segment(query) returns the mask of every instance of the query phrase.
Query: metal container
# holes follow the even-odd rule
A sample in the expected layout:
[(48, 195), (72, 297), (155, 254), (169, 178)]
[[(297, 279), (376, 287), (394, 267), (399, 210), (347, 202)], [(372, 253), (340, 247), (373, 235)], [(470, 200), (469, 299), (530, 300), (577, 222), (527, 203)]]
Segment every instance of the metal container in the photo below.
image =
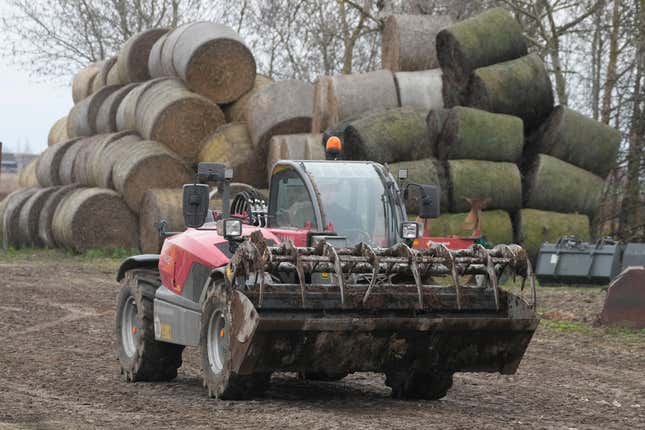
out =
[(645, 243), (627, 243), (624, 251), (622, 263), (622, 270), (634, 266), (645, 266)]

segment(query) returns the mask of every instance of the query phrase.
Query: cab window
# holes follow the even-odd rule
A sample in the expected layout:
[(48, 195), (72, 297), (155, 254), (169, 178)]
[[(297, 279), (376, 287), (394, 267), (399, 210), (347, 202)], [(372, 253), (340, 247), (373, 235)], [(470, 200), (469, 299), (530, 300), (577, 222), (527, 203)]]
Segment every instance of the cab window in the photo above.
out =
[(285, 227), (304, 228), (309, 224), (312, 229), (317, 229), (314, 208), (311, 197), (301, 176), (295, 170), (287, 169), (274, 175), (271, 185), (271, 197), (269, 213), (270, 219), (270, 223), (272, 227)]

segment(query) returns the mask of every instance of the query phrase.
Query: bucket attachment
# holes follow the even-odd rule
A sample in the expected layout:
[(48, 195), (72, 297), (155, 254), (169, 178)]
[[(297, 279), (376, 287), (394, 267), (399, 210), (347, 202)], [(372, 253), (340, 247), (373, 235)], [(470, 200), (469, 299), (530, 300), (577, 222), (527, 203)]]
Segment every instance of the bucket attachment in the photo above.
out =
[(633, 266), (626, 269), (610, 284), (602, 311), (599, 317), (599, 323), (605, 325), (621, 326), (631, 328), (645, 328), (645, 267), (641, 266)]

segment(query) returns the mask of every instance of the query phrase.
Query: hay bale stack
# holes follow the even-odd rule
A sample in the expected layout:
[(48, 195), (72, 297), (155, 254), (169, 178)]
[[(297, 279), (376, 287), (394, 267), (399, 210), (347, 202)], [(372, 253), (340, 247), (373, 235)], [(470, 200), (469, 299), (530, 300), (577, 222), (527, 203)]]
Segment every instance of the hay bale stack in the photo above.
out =
[(141, 252), (148, 253), (158, 254), (161, 250), (164, 239), (160, 235), (157, 227), (162, 220), (167, 221), (167, 231), (174, 232), (185, 231), (185, 227), (183, 213), (183, 194), (181, 189), (174, 188), (172, 189), (152, 189), (147, 191), (144, 195), (141, 206), (141, 210), (139, 220), (139, 226), (140, 236), (139, 240)]
[(116, 62), (113, 66), (112, 66), (107, 76), (106, 82), (106, 86), (117, 85), (123, 85), (128, 83), (129, 82), (124, 82), (120, 79), (119, 72), (119, 63), (118, 58)]
[(102, 103), (97, 114), (96, 121), (96, 133), (112, 133), (117, 131), (117, 122), (116, 120), (117, 112), (123, 100), (137, 85), (135, 83), (126, 85), (111, 93)]
[(254, 84), (252, 89), (247, 92), (237, 100), (234, 102), (222, 107), (227, 122), (247, 122), (247, 112), (249, 108), (249, 102), (253, 96), (274, 82), (273, 80), (266, 76), (258, 74), (256, 75)]
[(2, 233), (3, 249), (6, 250), (13, 247), (19, 247), (25, 244), (21, 240), (19, 229), (19, 225), (20, 213), (24, 205), (33, 194), (37, 192), (38, 188), (25, 188), (15, 191), (6, 197), (2, 214), (1, 225), (2, 223)]
[[(390, 171), (396, 178), (399, 170), (408, 169), (408, 177), (409, 181), (424, 185), (438, 185), (441, 189), (441, 197), (440, 208), (442, 212), (449, 210), (449, 196), (445, 168), (437, 159), (431, 157), (423, 159), (389, 164)], [(409, 192), (409, 196), (406, 202), (406, 206), (408, 214), (417, 214), (419, 208), (420, 196), (416, 187), (410, 187)]]
[(533, 262), (535, 263), (541, 245), (545, 242), (555, 242), (561, 237), (565, 235), (574, 235), (584, 241), (590, 241), (590, 226), (589, 219), (586, 215), (578, 214), (568, 214), (530, 209), (522, 209), (515, 215), (514, 220), (515, 242), (523, 246), (527, 251)]
[(524, 145), (524, 130), (522, 120), (517, 117), (501, 114), (496, 114), (476, 109), (465, 107), (456, 107), (446, 112), (446, 120), (437, 141), (436, 153), (439, 159), (443, 160), (452, 159), (476, 159), (480, 160), (518, 162), (521, 157)]
[(329, 94), (332, 77), (330, 76), (321, 76), (314, 84), (313, 106), (312, 117), (312, 124), (311, 133), (320, 133), (329, 128), (332, 127), (329, 105)]
[(515, 59), (527, 55), (528, 49), (520, 24), (505, 10), (501, 8), (495, 8), (473, 17), (454, 24), (440, 31), (436, 37), (436, 45), (438, 60), (445, 75), (450, 81), (462, 86), (466, 85), (472, 72), (479, 68)]
[(540, 154), (530, 163), (525, 171), (524, 192), (525, 207), (529, 208), (566, 213), (581, 213), (592, 217), (600, 206), (605, 181), (592, 173), (548, 155)]
[(93, 63), (78, 71), (75, 75), (72, 82), (72, 95), (74, 103), (78, 103), (90, 95), (92, 91), (93, 81), (98, 73), (99, 71), (100, 63)]
[(557, 106), (532, 139), (529, 151), (544, 153), (555, 157), (581, 168), (589, 171), (601, 177), (606, 177), (614, 166), (621, 140), (621, 135), (619, 131), (609, 126), (594, 120), (564, 106)]
[[(177, 43), (182, 34), (194, 23), (185, 23), (174, 29), (167, 34), (161, 48), (159, 69), (160, 73), (158, 77), (166, 76), (167, 77), (177, 77), (178, 75), (177, 71), (176, 71), (173, 59), (173, 54)], [(158, 76), (153, 75), (154, 77)]]
[(427, 112), (405, 107), (372, 111), (363, 115), (349, 124), (344, 133), (345, 139), (343, 150), (343, 156), (350, 160), (369, 160), (384, 163), (389, 163), (430, 157), (433, 155), (432, 148), (428, 143), (426, 135), (426, 118)]
[(426, 118), (426, 122), (427, 136), (429, 144), (432, 148), (433, 154), (437, 155), (436, 154), (436, 149), (438, 145), (439, 138), (442, 132), (446, 122), (450, 110), (446, 109), (436, 109), (429, 112)]
[(48, 147), (40, 156), (39, 161), (36, 167), (36, 174), (39, 184), (43, 187), (49, 187), (62, 184), (59, 173), (62, 160), (67, 150), (78, 141), (81, 139), (75, 138)]
[(113, 165), (113, 180), (115, 189), (121, 193), (126, 203), (131, 210), (138, 214), (144, 193), (154, 185), (154, 187), (167, 188), (179, 188), (192, 180), (191, 172), (181, 159), (161, 144), (153, 141), (143, 141), (138, 143), (130, 149)]
[(149, 57), (154, 44), (163, 36), (168, 32), (168, 29), (162, 28), (154, 28), (137, 33), (130, 37), (122, 46), (118, 55), (118, 75), (121, 82), (126, 83), (132, 83), (144, 81), (150, 79), (150, 74), (148, 68)]
[(443, 94), (443, 84), (442, 73), (440, 69), (434, 69), (414, 72), (398, 72), (394, 74), (395, 81), (399, 105), (402, 106), (412, 107), (428, 111), (435, 109), (439, 109), (444, 107)]
[(123, 99), (117, 109), (116, 118), (116, 126), (118, 131), (135, 130), (137, 126), (136, 117), (136, 112), (138, 104), (143, 93), (153, 86), (160, 82), (171, 78), (164, 77), (162, 78), (158, 78), (138, 84), (132, 89), (128, 93)]
[(145, 90), (141, 95), (136, 107), (137, 128), (144, 138), (162, 143), (186, 160), (193, 160), (200, 151), (200, 145), (204, 138), (214, 131), (225, 122), (224, 114), (216, 104), (204, 97), (189, 91), (178, 80), (168, 79), (159, 82)]
[(491, 112), (501, 113), (518, 116), (524, 121), (525, 129), (532, 130), (538, 127), (549, 116), (553, 109), (554, 99), (551, 82), (543, 62), (536, 53), (521, 58), (474, 70), (468, 89), (468, 96), (467, 105)]
[(18, 176), (18, 186), (23, 188), (34, 187), (38, 186), (39, 184), (38, 178), (36, 172), (39, 162), (39, 156), (28, 163), (20, 172)]
[(225, 25), (209, 22), (197, 22), (190, 25), (178, 36), (172, 52), (172, 58), (174, 69), (191, 90), (208, 98), (214, 102), (224, 104), (232, 102), (239, 98), (253, 87), (256, 75), (256, 63), (252, 53), (237, 33), (231, 28)]
[(311, 126), (313, 103), (313, 84), (297, 80), (288, 80), (279, 82), (272, 83), (254, 95), (248, 103), (247, 115), (249, 131), (254, 145), (263, 151), (272, 136), (280, 134), (310, 133)]
[(138, 247), (138, 224), (135, 216), (116, 192), (97, 188), (81, 188), (71, 192), (57, 208), (52, 221), (52, 230), (55, 242), (69, 249), (79, 252), (83, 252), (92, 249), (134, 249)]
[(155, 41), (149, 53), (147, 66), (148, 68), (148, 73), (151, 78), (156, 78), (164, 76), (162, 65), (162, 55), (163, 47), (167, 38), (169, 33), (165, 33)]
[(81, 137), (90, 136), (96, 133), (97, 129), (96, 119), (100, 108), (109, 95), (118, 90), (122, 86), (116, 85), (106, 86), (73, 107), (68, 116), (68, 126), (67, 131), (69, 136), (74, 137)]
[(325, 129), (322, 134), (322, 138), (321, 143), (324, 147), (326, 143), (331, 136), (335, 136), (339, 138), (344, 145), (345, 140), (345, 132), (351, 123), (356, 120), (362, 116), (358, 115), (360, 116), (351, 117)]
[(94, 178), (93, 183), (96, 187), (115, 189), (113, 178), (114, 167), (122, 157), (127, 157), (130, 150), (142, 140), (140, 136), (132, 131), (125, 131), (113, 135), (113, 139), (108, 139), (103, 141), (96, 150), (92, 161), (90, 161), (92, 168)]
[(46, 188), (41, 188), (31, 195), (22, 207), (19, 214), (19, 222), (18, 227), (20, 241), (24, 246), (40, 247), (44, 245), (38, 234), (39, 230), (39, 217), (46, 202), (51, 195), (59, 189), (59, 187), (50, 187)]
[(93, 164), (98, 150), (103, 147), (103, 142), (115, 140), (114, 134), (99, 134), (85, 140), (85, 141), (78, 149), (73, 165), (73, 173), (72, 175), (74, 182), (84, 186), (90, 187), (95, 185), (95, 177), (93, 168)]
[(92, 93), (95, 93), (106, 86), (107, 86), (107, 82), (108, 76), (111, 70), (114, 66), (117, 60), (117, 57), (112, 57), (100, 63), (102, 64), (98, 72), (93, 81), (92, 88)]
[(449, 189), (450, 207), (451, 212), (466, 212), (470, 209), (470, 205), (466, 199), (482, 199), (491, 198), (486, 209), (501, 209), (511, 212), (522, 208), (522, 185), (520, 172), (517, 166), (512, 163), (484, 161), (478, 160), (451, 160), (446, 163)]
[(60, 184), (65, 185), (76, 183), (76, 180), (74, 166), (78, 155), (82, 147), (86, 145), (91, 138), (82, 138), (73, 143), (65, 152), (61, 160), (59, 168), (59, 172)]
[(436, 43), (437, 34), (452, 23), (450, 16), (414, 15), (392, 15), (385, 18), (382, 35), (382, 68), (394, 71), (416, 71), (436, 68), (440, 65), (437, 58)]
[(345, 119), (362, 114), (368, 111), (381, 108), (392, 108), (400, 106), (393, 74), (390, 70), (380, 70), (361, 74), (347, 75), (339, 75), (332, 77), (329, 83), (328, 96), (329, 125), (333, 125)]
[(38, 217), (38, 237), (40, 242), (46, 247), (53, 248), (59, 245), (55, 242), (52, 231), (52, 222), (54, 214), (58, 206), (67, 196), (80, 187), (77, 183), (70, 185), (55, 187), (55, 191), (48, 195), (43, 205)]
[(67, 128), (67, 116), (64, 116), (56, 121), (49, 131), (48, 138), (48, 146), (54, 145), (54, 144), (62, 142), (68, 139)]
[(255, 187), (262, 187), (266, 185), (266, 159), (261, 152), (254, 147), (246, 123), (231, 123), (220, 127), (203, 141), (201, 150), (197, 158), (201, 162), (217, 162), (224, 163), (234, 171), (234, 179), (238, 182), (247, 183)]
[(325, 160), (325, 151), (322, 142), (322, 136), (319, 134), (291, 134), (289, 135), (277, 135), (272, 137), (268, 145), (268, 154), (266, 162), (267, 171), (270, 178), (273, 165), (280, 160)]
[[(506, 244), (513, 243), (513, 226), (510, 215), (506, 211), (498, 210), (481, 211), (480, 218), (480, 223), (482, 235), (486, 237), (486, 239), (495, 244)], [(464, 229), (464, 224), (468, 213), (450, 213), (440, 215), (440, 217), (431, 220), (430, 229), (430, 235), (434, 237), (445, 237), (453, 235), (462, 236), (471, 236), (473, 229)]]

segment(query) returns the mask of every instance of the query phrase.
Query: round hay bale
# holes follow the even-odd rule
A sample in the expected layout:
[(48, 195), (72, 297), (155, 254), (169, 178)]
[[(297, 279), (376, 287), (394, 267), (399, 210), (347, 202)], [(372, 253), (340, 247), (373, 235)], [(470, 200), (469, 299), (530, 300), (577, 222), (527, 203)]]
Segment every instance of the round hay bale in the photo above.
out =
[(21, 241), (19, 226), (20, 213), (24, 205), (31, 196), (39, 190), (34, 187), (32, 188), (25, 188), (15, 191), (6, 197), (2, 214), (2, 235), (3, 249), (16, 248), (25, 244)]
[(468, 101), (466, 105), (491, 112), (501, 113), (518, 116), (524, 121), (525, 129), (532, 130), (539, 126), (548, 116), (553, 109), (554, 99), (551, 82), (543, 62), (537, 54), (532, 54), (521, 58), (486, 67), (480, 68), (474, 71), (468, 89)]
[(136, 109), (142, 94), (154, 84), (170, 78), (158, 78), (139, 84), (135, 84), (136, 86), (128, 92), (119, 105), (117, 109), (116, 118), (116, 122), (117, 130), (121, 131), (132, 130), (136, 130), (137, 125), (136, 120)]
[(524, 130), (522, 120), (517, 117), (501, 114), (497, 114), (466, 107), (456, 107), (449, 110), (444, 126), (437, 142), (437, 155), (440, 160), (455, 159), (475, 159), (480, 160), (518, 162), (522, 154), (524, 143)]
[(139, 135), (131, 131), (117, 133), (114, 138), (106, 140), (97, 148), (93, 161), (91, 161), (92, 169), (94, 176), (94, 185), (101, 188), (114, 189), (113, 174), (115, 164), (123, 157), (127, 157), (131, 149), (142, 140)]
[(91, 94), (93, 85), (93, 80), (99, 71), (100, 63), (93, 63), (77, 72), (74, 77), (72, 83), (72, 97), (75, 104), (80, 102)]
[(64, 116), (56, 121), (49, 131), (48, 138), (48, 146), (50, 146), (64, 141), (68, 139), (67, 130), (67, 116)]
[(36, 167), (36, 174), (39, 184), (43, 187), (49, 187), (62, 184), (60, 176), (60, 166), (63, 158), (67, 150), (75, 143), (81, 139), (75, 138), (48, 147), (40, 156), (40, 160)]
[(107, 75), (106, 82), (106, 86), (117, 85), (124, 85), (128, 83), (129, 82), (125, 82), (121, 81), (119, 74), (119, 69), (118, 62), (119, 64), (118, 58), (117, 60), (112, 66), (109, 71)]
[(151, 78), (148, 68), (149, 57), (154, 44), (163, 36), (168, 32), (168, 29), (162, 28), (154, 28), (137, 33), (130, 37), (122, 46), (118, 56), (118, 72), (121, 83), (131, 83), (145, 81)]
[(104, 101), (100, 107), (96, 119), (96, 133), (111, 133), (117, 131), (117, 123), (116, 118), (118, 109), (123, 99), (138, 85), (134, 84), (128, 84), (111, 93)]
[(182, 160), (158, 142), (150, 141), (142, 141), (133, 146), (128, 152), (126, 156), (120, 157), (113, 167), (113, 181), (116, 189), (122, 194), (125, 201), (132, 211), (138, 214), (144, 193), (153, 186), (161, 188), (179, 188), (192, 180), (191, 172)]
[(156, 254), (160, 253), (164, 240), (160, 235), (157, 227), (162, 220), (167, 221), (167, 231), (174, 232), (180, 232), (186, 229), (184, 222), (183, 209), (183, 194), (182, 189), (172, 188), (174, 189), (152, 189), (147, 191), (144, 195), (141, 206), (141, 211), (139, 219), (140, 243), (140, 248), (142, 253), (149, 253)]
[(430, 157), (433, 155), (432, 147), (428, 144), (426, 130), (426, 121), (427, 112), (405, 107), (372, 111), (351, 122), (344, 132), (345, 140), (343, 147), (343, 156), (350, 160), (367, 160), (382, 163), (390, 163)]
[(427, 111), (444, 107), (443, 96), (443, 84), (442, 73), (440, 69), (434, 69), (414, 72), (398, 72), (394, 74), (395, 81), (399, 105), (405, 107), (411, 107)]
[(291, 134), (289, 135), (277, 135), (272, 137), (268, 145), (268, 154), (266, 166), (268, 175), (270, 179), (273, 165), (280, 160), (325, 160), (325, 150), (322, 141), (322, 134)]
[(136, 107), (137, 128), (144, 138), (162, 143), (185, 160), (193, 160), (199, 152), (201, 141), (225, 122), (224, 115), (218, 105), (204, 97), (186, 90), (179, 80), (168, 79), (159, 82), (145, 90), (141, 95)]
[(622, 135), (619, 131), (609, 126), (594, 120), (564, 106), (557, 106), (532, 139), (530, 151), (543, 153), (553, 156), (604, 178), (615, 165)]
[(247, 126), (243, 123), (231, 123), (222, 126), (206, 138), (202, 144), (200, 153), (197, 158), (199, 162), (215, 162), (224, 163), (234, 171), (234, 179), (238, 182), (246, 183), (255, 187), (262, 187), (266, 185), (266, 159), (261, 152), (256, 149), (252, 143)]
[(113, 85), (104, 87), (94, 94), (73, 107), (68, 117), (68, 135), (74, 137), (81, 137), (90, 136), (96, 133), (96, 121), (100, 107), (109, 96), (122, 87), (118, 85)]
[(382, 36), (382, 67), (394, 72), (401, 71), (416, 71), (432, 69), (439, 67), (439, 63), (437, 58), (436, 43), (437, 34), (452, 23), (451, 17), (438, 15), (390, 15), (384, 21)]
[(331, 76), (321, 76), (314, 84), (313, 107), (311, 133), (320, 133), (331, 127), (331, 116), (329, 108), (329, 92), (332, 79)]
[(439, 138), (442, 132), (449, 114), (450, 110), (448, 109), (436, 109), (429, 112), (426, 118), (426, 123), (428, 142), (432, 149), (433, 155), (437, 155), (437, 149)]
[(39, 216), (47, 200), (59, 187), (39, 188), (34, 194), (32, 194), (22, 207), (20, 211), (18, 229), (19, 231), (20, 243), (26, 246), (37, 247), (42, 247), (44, 244), (38, 235), (39, 225)]
[(158, 76), (164, 76), (177, 77), (178, 75), (174, 65), (173, 54), (176, 44), (183, 33), (195, 23), (185, 23), (167, 33), (160, 52), (160, 70), (161, 74)]
[(515, 242), (523, 246), (535, 264), (541, 245), (545, 242), (555, 243), (560, 237), (567, 235), (574, 235), (584, 241), (590, 241), (590, 226), (589, 219), (586, 215), (578, 214), (568, 214), (530, 209), (521, 209), (514, 218)]
[(247, 115), (249, 131), (254, 145), (263, 151), (273, 135), (286, 134), (306, 133), (310, 132), (313, 106), (313, 84), (297, 80), (287, 80), (279, 82), (272, 83), (254, 95), (248, 103)]
[(449, 189), (450, 208), (451, 212), (465, 212), (470, 210), (470, 205), (466, 199), (491, 199), (485, 208), (492, 209), (502, 209), (510, 212), (520, 209), (522, 205), (522, 185), (520, 172), (517, 166), (512, 163), (496, 162), (476, 160), (449, 160), (447, 164), (447, 174)]
[(38, 238), (43, 247), (54, 248), (60, 245), (55, 242), (52, 231), (52, 222), (54, 214), (59, 204), (73, 191), (81, 187), (77, 184), (73, 184), (69, 185), (55, 187), (55, 190), (50, 194), (47, 197), (38, 216)]
[(79, 252), (84, 252), (91, 249), (104, 249), (108, 250), (121, 249), (134, 249), (138, 247), (138, 224), (136, 216), (130, 211), (125, 203), (115, 191), (96, 188), (81, 188), (71, 192), (57, 208), (52, 221), (52, 230), (56, 242), (69, 249)]
[(151, 48), (148, 58), (148, 72), (151, 78), (165, 77), (162, 64), (162, 58), (161, 56), (165, 42), (169, 33), (166, 33), (157, 39)]
[[(435, 185), (440, 186), (441, 192), (441, 198), (440, 207), (441, 211), (448, 211), (449, 207), (448, 189), (445, 169), (441, 163), (436, 158), (427, 158), (423, 159), (389, 164), (389, 169), (396, 179), (399, 170), (408, 169), (408, 180), (415, 183), (425, 185)], [(418, 214), (420, 200), (420, 196), (417, 187), (410, 187), (406, 207), (408, 214)]]
[(112, 141), (114, 138), (114, 134), (102, 134), (89, 137), (79, 148), (72, 166), (73, 172), (72, 177), (74, 182), (89, 187), (94, 185), (95, 179), (93, 168), (93, 164), (97, 151), (102, 148), (103, 141)]
[(528, 166), (525, 172), (524, 193), (525, 207), (530, 208), (565, 213), (582, 213), (592, 217), (600, 206), (604, 184), (604, 179), (592, 173), (548, 155), (540, 154)]
[(196, 22), (189, 26), (178, 36), (172, 52), (173, 66), (178, 76), (182, 78), (190, 90), (198, 93), (217, 103), (223, 104), (233, 102), (253, 88), (256, 75), (256, 63), (252, 53), (237, 33), (231, 28), (225, 25), (209, 22)]
[(103, 61), (99, 70), (93, 81), (92, 89), (92, 93), (96, 93), (107, 85), (108, 74), (115, 64), (117, 60), (117, 57), (112, 57), (104, 61)]
[(465, 85), (474, 69), (515, 59), (527, 55), (528, 50), (521, 26), (507, 11), (501, 8), (494, 8), (481, 14), (451, 25), (439, 32), (436, 37), (436, 45), (438, 60), (444, 73), (454, 82)]
[[(330, 137), (334, 136), (338, 137), (341, 141), (344, 148), (345, 138), (345, 133), (350, 124), (361, 117), (361, 115), (351, 117), (336, 124), (325, 129), (322, 134), (321, 144), (324, 150), (327, 141)], [(340, 158), (344, 158), (341, 154)]]
[[(513, 243), (513, 226), (510, 215), (506, 211), (498, 210), (485, 210), (480, 213), (480, 225), (482, 234), (486, 239), (494, 244), (508, 244)], [(434, 237), (447, 237), (453, 235), (470, 237), (472, 234), (472, 229), (464, 229), (466, 218), (469, 213), (448, 213), (440, 215), (438, 218), (431, 220), (430, 227), (430, 235)]]
[(60, 183), (63, 185), (67, 185), (77, 183), (75, 173), (74, 165), (81, 148), (92, 138), (81, 138), (68, 147), (61, 160), (59, 168), (59, 173)]
[(222, 107), (227, 122), (247, 122), (247, 111), (249, 107), (248, 105), (253, 96), (273, 82), (273, 80), (266, 76), (258, 74), (256, 76), (253, 88), (247, 92), (234, 102)]
[(389, 108), (400, 107), (393, 73), (388, 70), (379, 70), (361, 74), (333, 76), (329, 85), (328, 94), (330, 125), (333, 125), (345, 119), (362, 114), (368, 111), (381, 108)]
[(37, 177), (36, 170), (37, 169), (40, 157), (36, 157), (25, 166), (20, 172), (18, 176), (18, 186), (22, 188), (34, 187), (39, 186), (39, 182)]

